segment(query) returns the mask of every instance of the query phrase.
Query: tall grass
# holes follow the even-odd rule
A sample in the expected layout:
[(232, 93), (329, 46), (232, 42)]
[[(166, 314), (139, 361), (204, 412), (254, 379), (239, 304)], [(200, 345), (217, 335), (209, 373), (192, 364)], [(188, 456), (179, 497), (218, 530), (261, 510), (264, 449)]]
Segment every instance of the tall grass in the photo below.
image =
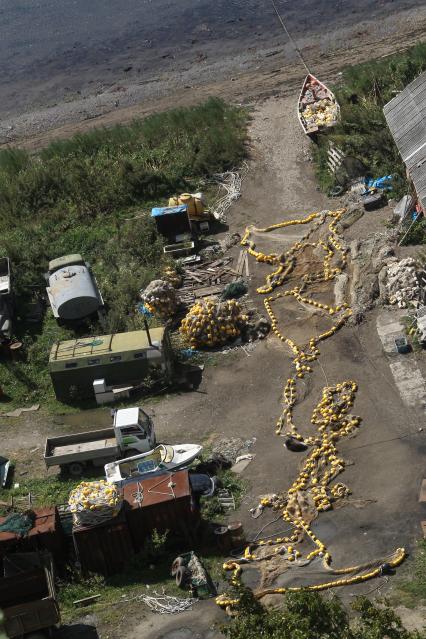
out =
[[(223, 171), (239, 164), (245, 155), (246, 117), (245, 112), (216, 99), (210, 99), (199, 106), (174, 110), (134, 121), (131, 125), (97, 129), (70, 139), (54, 142), (35, 156), (12, 148), (0, 152), (0, 254), (11, 257), (15, 290), (19, 298), (18, 313), (25, 317), (25, 301), (35, 291), (43, 291), (45, 285), (43, 276), (51, 259), (70, 253), (81, 253), (92, 265), (108, 309), (107, 328), (114, 331), (138, 328), (141, 320), (134, 312), (139, 290), (158, 274), (162, 264), (162, 240), (157, 234), (149, 213), (152, 205), (166, 205), (168, 197), (183, 191), (197, 189), (211, 173)], [(0, 387), (19, 402), (37, 398), (38, 388), (46, 394), (46, 375), (40, 376), (41, 367), (46, 365), (49, 347), (55, 337), (63, 334), (54, 322), (46, 321), (39, 331), (21, 321), (16, 324), (16, 337), (24, 341), (32, 358), (25, 367), (26, 386), (7, 366), (0, 367)]]

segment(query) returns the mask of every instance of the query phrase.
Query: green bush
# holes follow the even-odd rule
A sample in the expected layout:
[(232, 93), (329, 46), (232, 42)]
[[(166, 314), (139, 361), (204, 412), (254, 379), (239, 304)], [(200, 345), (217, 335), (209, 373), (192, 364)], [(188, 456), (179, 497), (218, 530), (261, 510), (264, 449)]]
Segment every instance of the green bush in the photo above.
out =
[(228, 639), (250, 639), (260, 636), (270, 639), (385, 639), (424, 639), (426, 635), (415, 631), (411, 632), (403, 627), (399, 618), (390, 607), (377, 607), (364, 597), (357, 599), (353, 606), (358, 615), (357, 620), (352, 623), (341, 601), (336, 597), (326, 599), (319, 594), (306, 591), (285, 594), (282, 606), (275, 608), (264, 608), (247, 589), (240, 593), (241, 603), (238, 615), (229, 624), (222, 627), (222, 631)]

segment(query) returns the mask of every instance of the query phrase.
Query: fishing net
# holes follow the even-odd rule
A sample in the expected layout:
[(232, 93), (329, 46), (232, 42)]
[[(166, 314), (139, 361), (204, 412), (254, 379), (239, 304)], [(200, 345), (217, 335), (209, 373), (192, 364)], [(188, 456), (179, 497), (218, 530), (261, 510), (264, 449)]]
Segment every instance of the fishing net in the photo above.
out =
[(81, 482), (76, 488), (71, 491), (68, 503), (73, 514), (73, 522), (75, 526), (93, 526), (101, 524), (115, 517), (120, 511), (122, 504), (122, 497), (119, 493), (115, 485), (109, 483), (105, 480), (91, 482)]
[(237, 280), (239, 281), (229, 283), (224, 289), (221, 296), (222, 300), (226, 300), (240, 297), (247, 293), (248, 289), (247, 284), (241, 280)]
[(0, 524), (0, 532), (8, 532), (16, 534), (19, 537), (26, 537), (34, 525), (35, 517), (34, 513), (31, 511), (24, 513), (13, 513), (8, 516), (7, 517), (4, 522)]

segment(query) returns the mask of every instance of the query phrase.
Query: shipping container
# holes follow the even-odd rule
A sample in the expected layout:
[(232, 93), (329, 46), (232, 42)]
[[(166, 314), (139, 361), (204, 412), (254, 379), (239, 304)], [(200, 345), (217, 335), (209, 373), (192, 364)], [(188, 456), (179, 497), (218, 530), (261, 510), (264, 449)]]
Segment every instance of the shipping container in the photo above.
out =
[(143, 477), (126, 482), (123, 488), (125, 504), (127, 504), (126, 515), (131, 537), (136, 551), (142, 550), (146, 538), (155, 529), (160, 532), (171, 531), (174, 537), (180, 533), (190, 546), (195, 543), (197, 530), (200, 520), (199, 511), (193, 499), (187, 470), (181, 470), (176, 472), (168, 472), (143, 479)]
[[(65, 540), (57, 508), (53, 507), (34, 510), (35, 519), (33, 527), (25, 537), (19, 537), (15, 532), (0, 532), (0, 559), (5, 555), (16, 550), (23, 551), (31, 551), (44, 550), (49, 551), (52, 555), (56, 565), (62, 564), (65, 560), (64, 554), (65, 550)], [(7, 517), (0, 517), (0, 523), (4, 523)]]
[(4, 557), (1, 564), (0, 589), (0, 607), (3, 611), (6, 636), (12, 639), (42, 630), (49, 630), (59, 623), (60, 615), (55, 590), (52, 558), (49, 553), (31, 552), (33, 553), (17, 553)]
[(121, 571), (134, 553), (133, 547), (126, 520), (123, 511), (118, 516), (106, 523), (99, 526), (74, 528), (72, 535), (77, 560), (83, 573), (94, 573), (106, 576), (115, 574)]

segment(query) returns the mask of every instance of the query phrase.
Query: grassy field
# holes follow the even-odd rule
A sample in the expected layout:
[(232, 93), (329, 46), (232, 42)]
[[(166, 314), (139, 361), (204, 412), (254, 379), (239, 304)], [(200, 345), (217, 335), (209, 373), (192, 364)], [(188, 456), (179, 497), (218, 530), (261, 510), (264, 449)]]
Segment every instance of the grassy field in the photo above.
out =
[(318, 179), (323, 190), (328, 191), (335, 185), (335, 181), (327, 169), (327, 149), (330, 141), (344, 149), (346, 155), (356, 158), (363, 163), (367, 176), (378, 177), (390, 174), (394, 174), (394, 196), (399, 197), (406, 192), (407, 184), (405, 174), (405, 168), (387, 125), (383, 113), (383, 106), (422, 72), (426, 70), (426, 44), (422, 43), (401, 53), (348, 68), (343, 71), (341, 81), (333, 89), (341, 107), (341, 123), (327, 134), (321, 135), (315, 153)]
[[(55, 340), (72, 337), (73, 333), (58, 326), (48, 310), (41, 324), (32, 324), (26, 321), (28, 303), (44, 294), (44, 275), (50, 259), (71, 253), (80, 253), (91, 263), (107, 307), (107, 331), (129, 330), (141, 327), (141, 318), (135, 311), (139, 290), (159, 273), (163, 265), (162, 239), (157, 235), (149, 213), (152, 205), (166, 205), (169, 195), (202, 188), (210, 174), (223, 171), (239, 164), (246, 153), (246, 113), (217, 99), (211, 99), (199, 106), (157, 114), (127, 126), (100, 129), (63, 141), (55, 142), (35, 156), (14, 148), (0, 152), (0, 255), (7, 255), (11, 259), (18, 305), (14, 337), (24, 343), (25, 362), (5, 362), (0, 371), (0, 384), (5, 395), (4, 407), (37, 401), (54, 403), (46, 365), (50, 348)], [(88, 325), (81, 330), (83, 335), (98, 334), (100, 327)]]

